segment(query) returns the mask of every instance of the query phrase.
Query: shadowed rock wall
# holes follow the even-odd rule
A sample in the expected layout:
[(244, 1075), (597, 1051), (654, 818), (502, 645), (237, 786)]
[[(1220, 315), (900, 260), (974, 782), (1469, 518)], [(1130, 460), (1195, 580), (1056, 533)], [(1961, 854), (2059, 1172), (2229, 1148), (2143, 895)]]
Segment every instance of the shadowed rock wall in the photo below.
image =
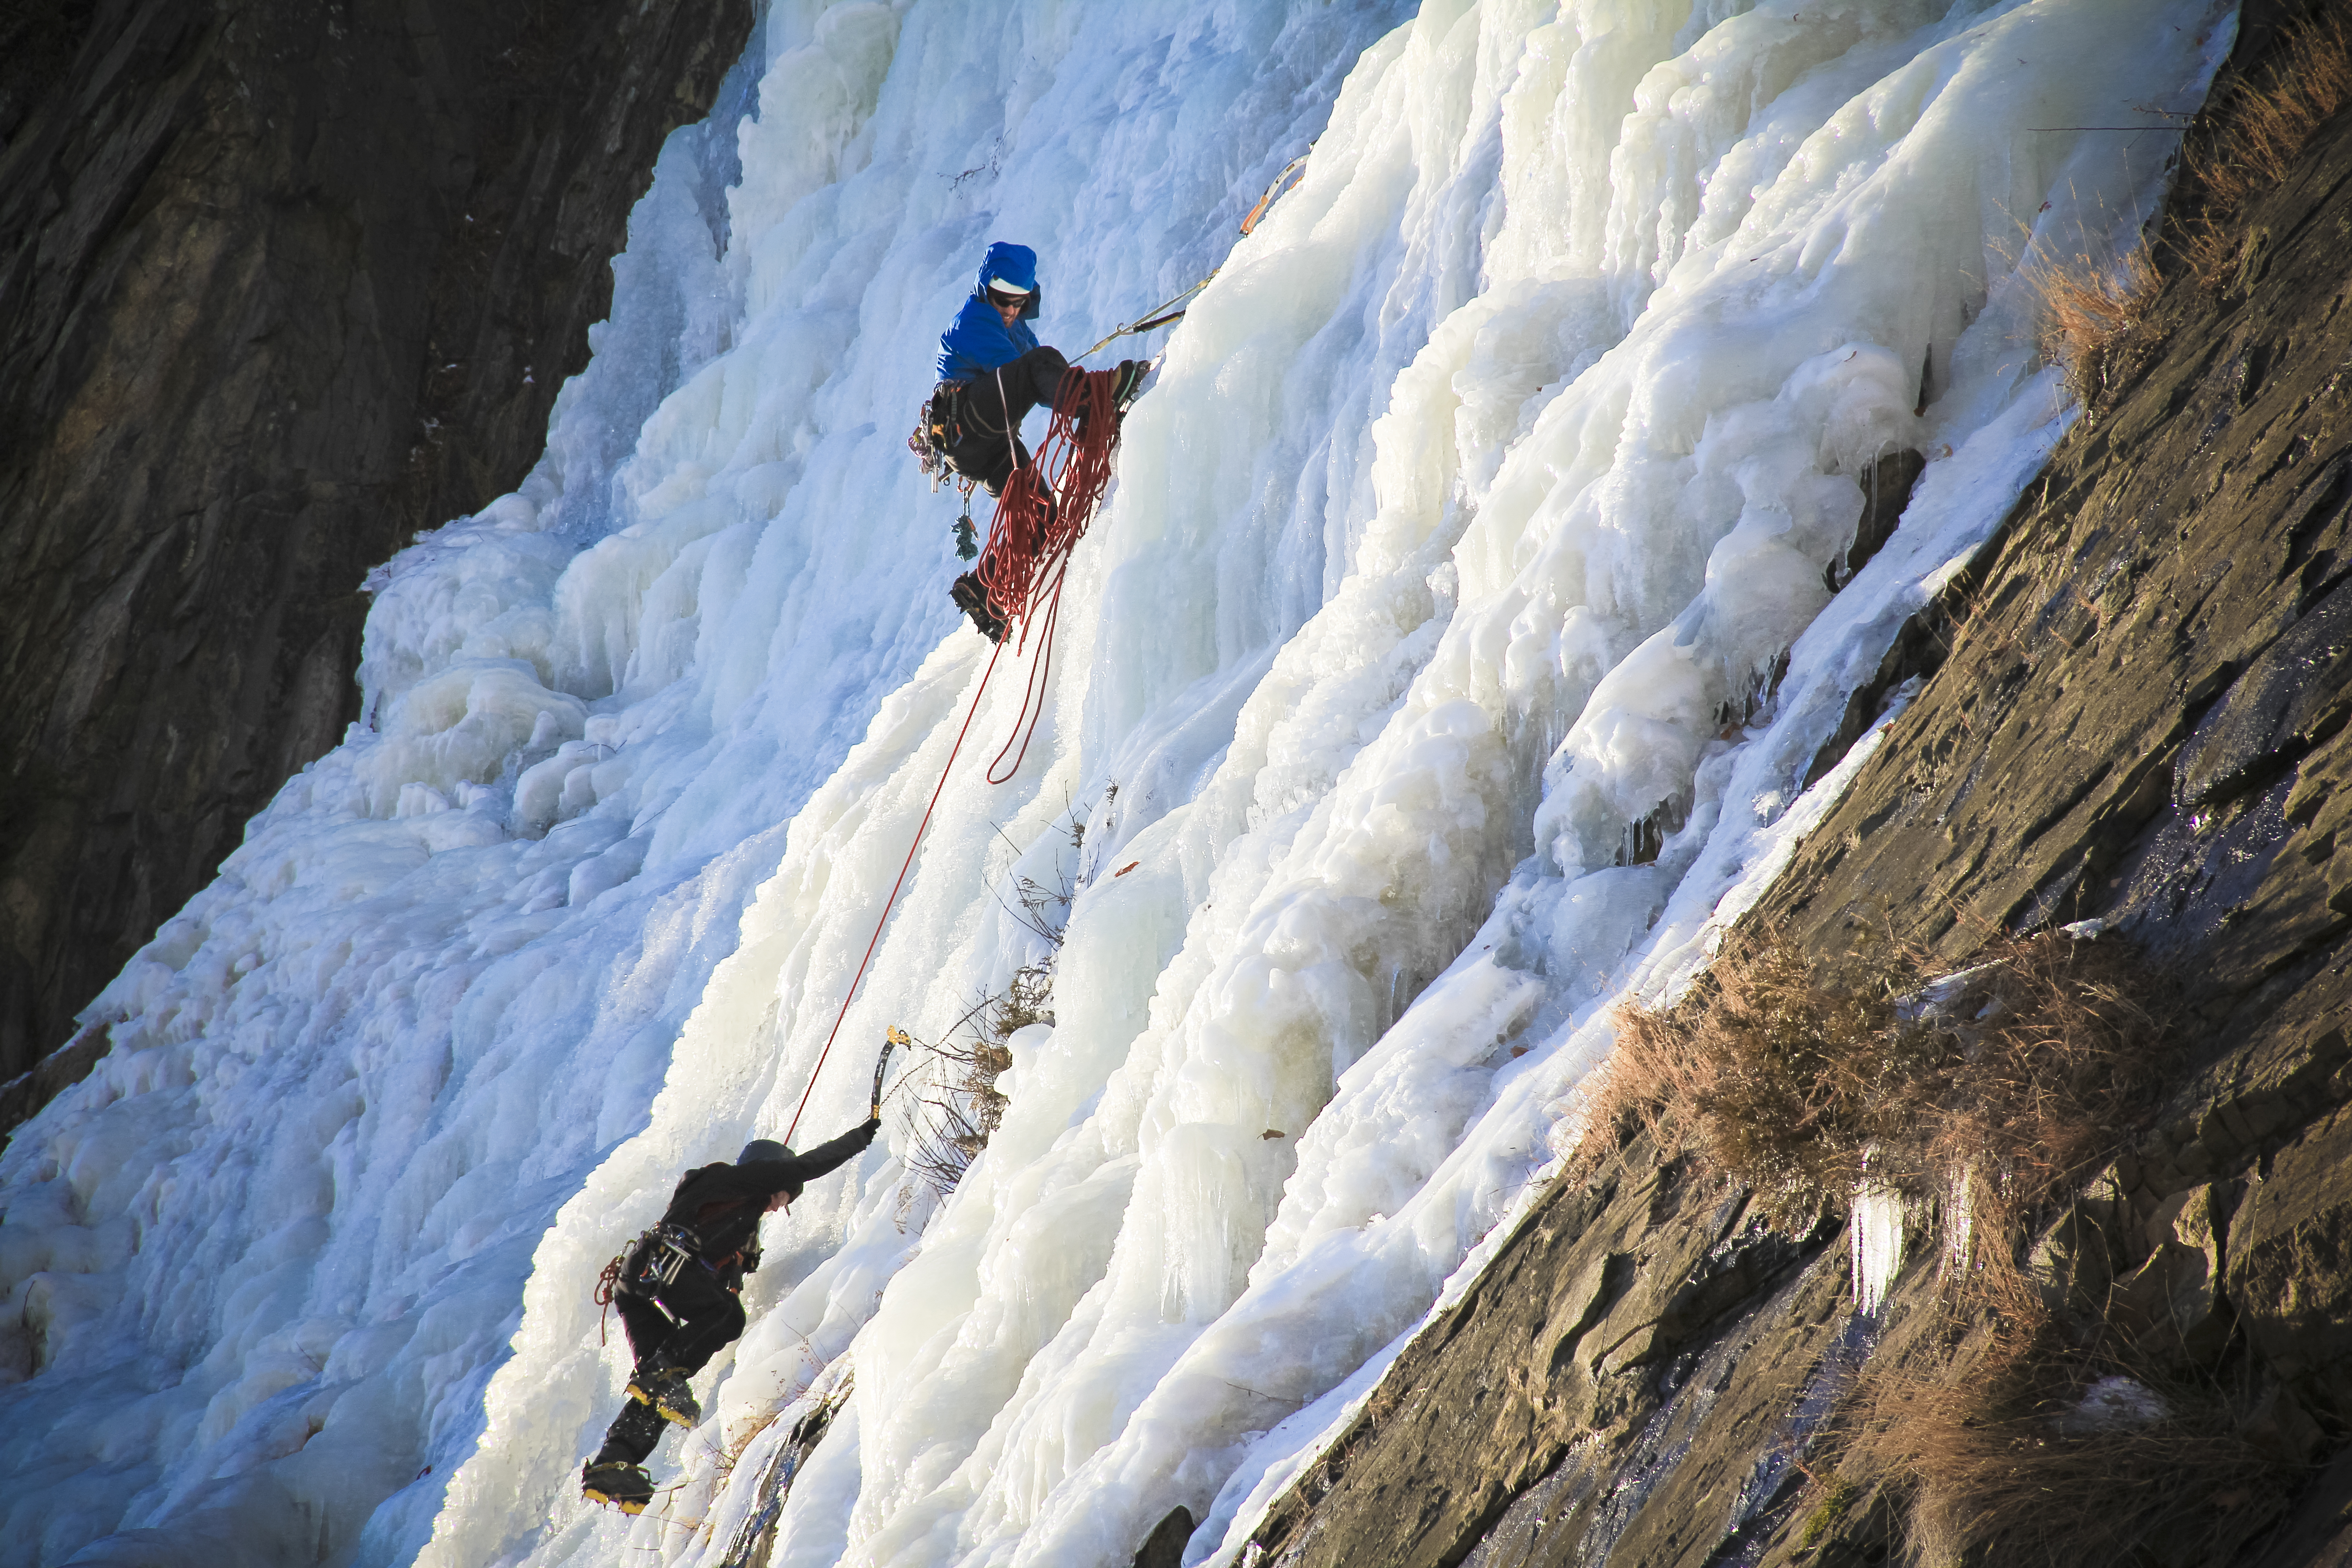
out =
[(35, 0), (0, 16), (0, 1079), (67, 1041), (73, 1016), (212, 871), (284, 778), (333, 744), (356, 712), (362, 576), (420, 530), (470, 511), (520, 481), (540, 452), (556, 388), (587, 360), (586, 327), (607, 314), (613, 256), (666, 134), (703, 113), (751, 32), (752, 0), (536, 0), (497, 5), (432, 0), (383, 7), (332, 0)]

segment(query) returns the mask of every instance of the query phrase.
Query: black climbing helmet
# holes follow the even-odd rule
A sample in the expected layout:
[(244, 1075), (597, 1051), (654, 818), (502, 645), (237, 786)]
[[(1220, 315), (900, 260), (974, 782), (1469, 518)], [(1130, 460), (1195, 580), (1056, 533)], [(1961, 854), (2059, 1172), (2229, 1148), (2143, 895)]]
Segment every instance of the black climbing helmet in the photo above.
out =
[(788, 1145), (766, 1139), (754, 1139), (743, 1146), (736, 1163), (740, 1164), (759, 1162), (768, 1162), (793, 1158), (793, 1152)]

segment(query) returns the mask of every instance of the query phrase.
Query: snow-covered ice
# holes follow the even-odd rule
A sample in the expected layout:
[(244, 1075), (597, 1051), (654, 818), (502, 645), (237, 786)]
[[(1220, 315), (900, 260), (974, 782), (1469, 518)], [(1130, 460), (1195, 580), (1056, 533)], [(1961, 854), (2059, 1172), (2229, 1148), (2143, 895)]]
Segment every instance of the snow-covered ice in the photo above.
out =
[[(92, 1006), (114, 1048), (0, 1156), (1, 1527), (38, 1563), (720, 1563), (792, 1406), (850, 1389), (782, 1509), (773, 1563), (1119, 1565), (1172, 1506), (1202, 1519), (1186, 1561), (1234, 1562), (1255, 1519), (1528, 1203), (1578, 1129), (1576, 1082), (1610, 1047), (1609, 1005), (1684, 984), (1876, 742), (1806, 787), (1815, 759), (1899, 627), (1984, 542), (2073, 416), (2033, 342), (2042, 259), (2132, 244), (2178, 138), (2104, 131), (2193, 109), (2235, 31), (2221, 0), (1395, 0), (772, 4), (709, 125), (678, 132), (636, 213), (593, 363), (559, 398), (547, 458), (520, 491), (422, 540), (373, 576), (362, 723), (280, 792), (232, 858)], [(908, 1122), (773, 1220), (744, 1339), (703, 1379), (708, 1422), (656, 1459), (662, 1501), (630, 1522), (575, 1495), (626, 1370), (589, 1296), (604, 1260), (657, 1213), (677, 1173), (789, 1122), (967, 711), (978, 714), (797, 1141), (854, 1123), (887, 1025), (931, 1039), (1057, 941), (1051, 1021), (1016, 1035), (1003, 1126), (944, 1201), (908, 1171)], [(949, 605), (953, 500), (928, 493), (903, 446), (943, 327), (991, 237), (1041, 252), (1046, 339), (1074, 353), (1216, 267), (1128, 423), (1118, 482), (1072, 567), (1043, 728), (1012, 783), (982, 779), (1020, 708), (1026, 659), (999, 662)], [(1900, 447), (1930, 459), (1893, 540), (1847, 578), (1869, 466)], [(1300, 184), (1243, 240), (1235, 223), (1311, 140)]]

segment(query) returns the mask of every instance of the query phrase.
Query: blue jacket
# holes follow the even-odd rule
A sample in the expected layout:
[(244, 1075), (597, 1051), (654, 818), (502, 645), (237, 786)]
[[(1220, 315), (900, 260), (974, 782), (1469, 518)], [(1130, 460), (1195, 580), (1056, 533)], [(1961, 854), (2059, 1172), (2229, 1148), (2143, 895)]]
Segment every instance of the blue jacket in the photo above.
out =
[[(1036, 286), (1034, 252), (1028, 247), (993, 241), (982, 263), (971, 296), (966, 300), (951, 327), (941, 336), (938, 371), (940, 381), (961, 383), (1013, 360), (1039, 346), (1039, 340), (1027, 323), (1039, 314), (1041, 291)], [(1021, 314), (1009, 329), (984, 294), (990, 282), (999, 279), (1032, 290)]]

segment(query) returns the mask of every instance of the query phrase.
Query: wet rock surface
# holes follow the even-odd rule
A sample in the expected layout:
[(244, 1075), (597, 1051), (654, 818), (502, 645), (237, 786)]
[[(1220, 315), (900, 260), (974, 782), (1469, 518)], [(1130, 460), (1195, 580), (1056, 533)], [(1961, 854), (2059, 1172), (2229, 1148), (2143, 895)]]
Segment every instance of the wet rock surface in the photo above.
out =
[[(2028, 1266), (2048, 1297), (2096, 1300), (2145, 1359), (2195, 1378), (2225, 1363), (2261, 1394), (2242, 1431), (2297, 1489), (2286, 1511), (2231, 1561), (2253, 1568), (2352, 1562), (2352, 315), (2342, 255), (2352, 232), (2352, 114), (2338, 114), (2244, 221), (2254, 258), (2218, 293), (2174, 278), (2115, 361), (2116, 373), (1978, 564), (1894, 655), (1928, 680), (1754, 918), (1780, 925), (1825, 967), (1902, 947), (1949, 963), (1999, 933), (2093, 919), (2141, 947), (2171, 979), (2198, 1066), (2148, 1135), (2041, 1236)], [(1824, 1234), (1714, 1266), (1747, 1230), (1738, 1201), (1636, 1143), (1603, 1178), (1547, 1194), (1470, 1293), (1408, 1348), (1351, 1427), (1273, 1510), (1257, 1534), (1260, 1564), (1856, 1565), (1901, 1557), (1900, 1500), (1882, 1489), (1801, 1485), (1822, 1418), (1880, 1334), (1926, 1300), (1937, 1241), (1918, 1236), (1878, 1323), (1855, 1315), (1843, 1237)]]
[(0, 18), (0, 1079), (19, 1073), (72, 1035), (72, 1016), (211, 872), (284, 778), (334, 742), (356, 714), (362, 576), (417, 531), (474, 510), (518, 482), (540, 452), (556, 388), (587, 360), (586, 328), (607, 312), (613, 256), (668, 131), (702, 114), (751, 31), (751, 1), (578, 0), (490, 8), (426, 0), (394, 10), (286, 0), (35, 0)]

